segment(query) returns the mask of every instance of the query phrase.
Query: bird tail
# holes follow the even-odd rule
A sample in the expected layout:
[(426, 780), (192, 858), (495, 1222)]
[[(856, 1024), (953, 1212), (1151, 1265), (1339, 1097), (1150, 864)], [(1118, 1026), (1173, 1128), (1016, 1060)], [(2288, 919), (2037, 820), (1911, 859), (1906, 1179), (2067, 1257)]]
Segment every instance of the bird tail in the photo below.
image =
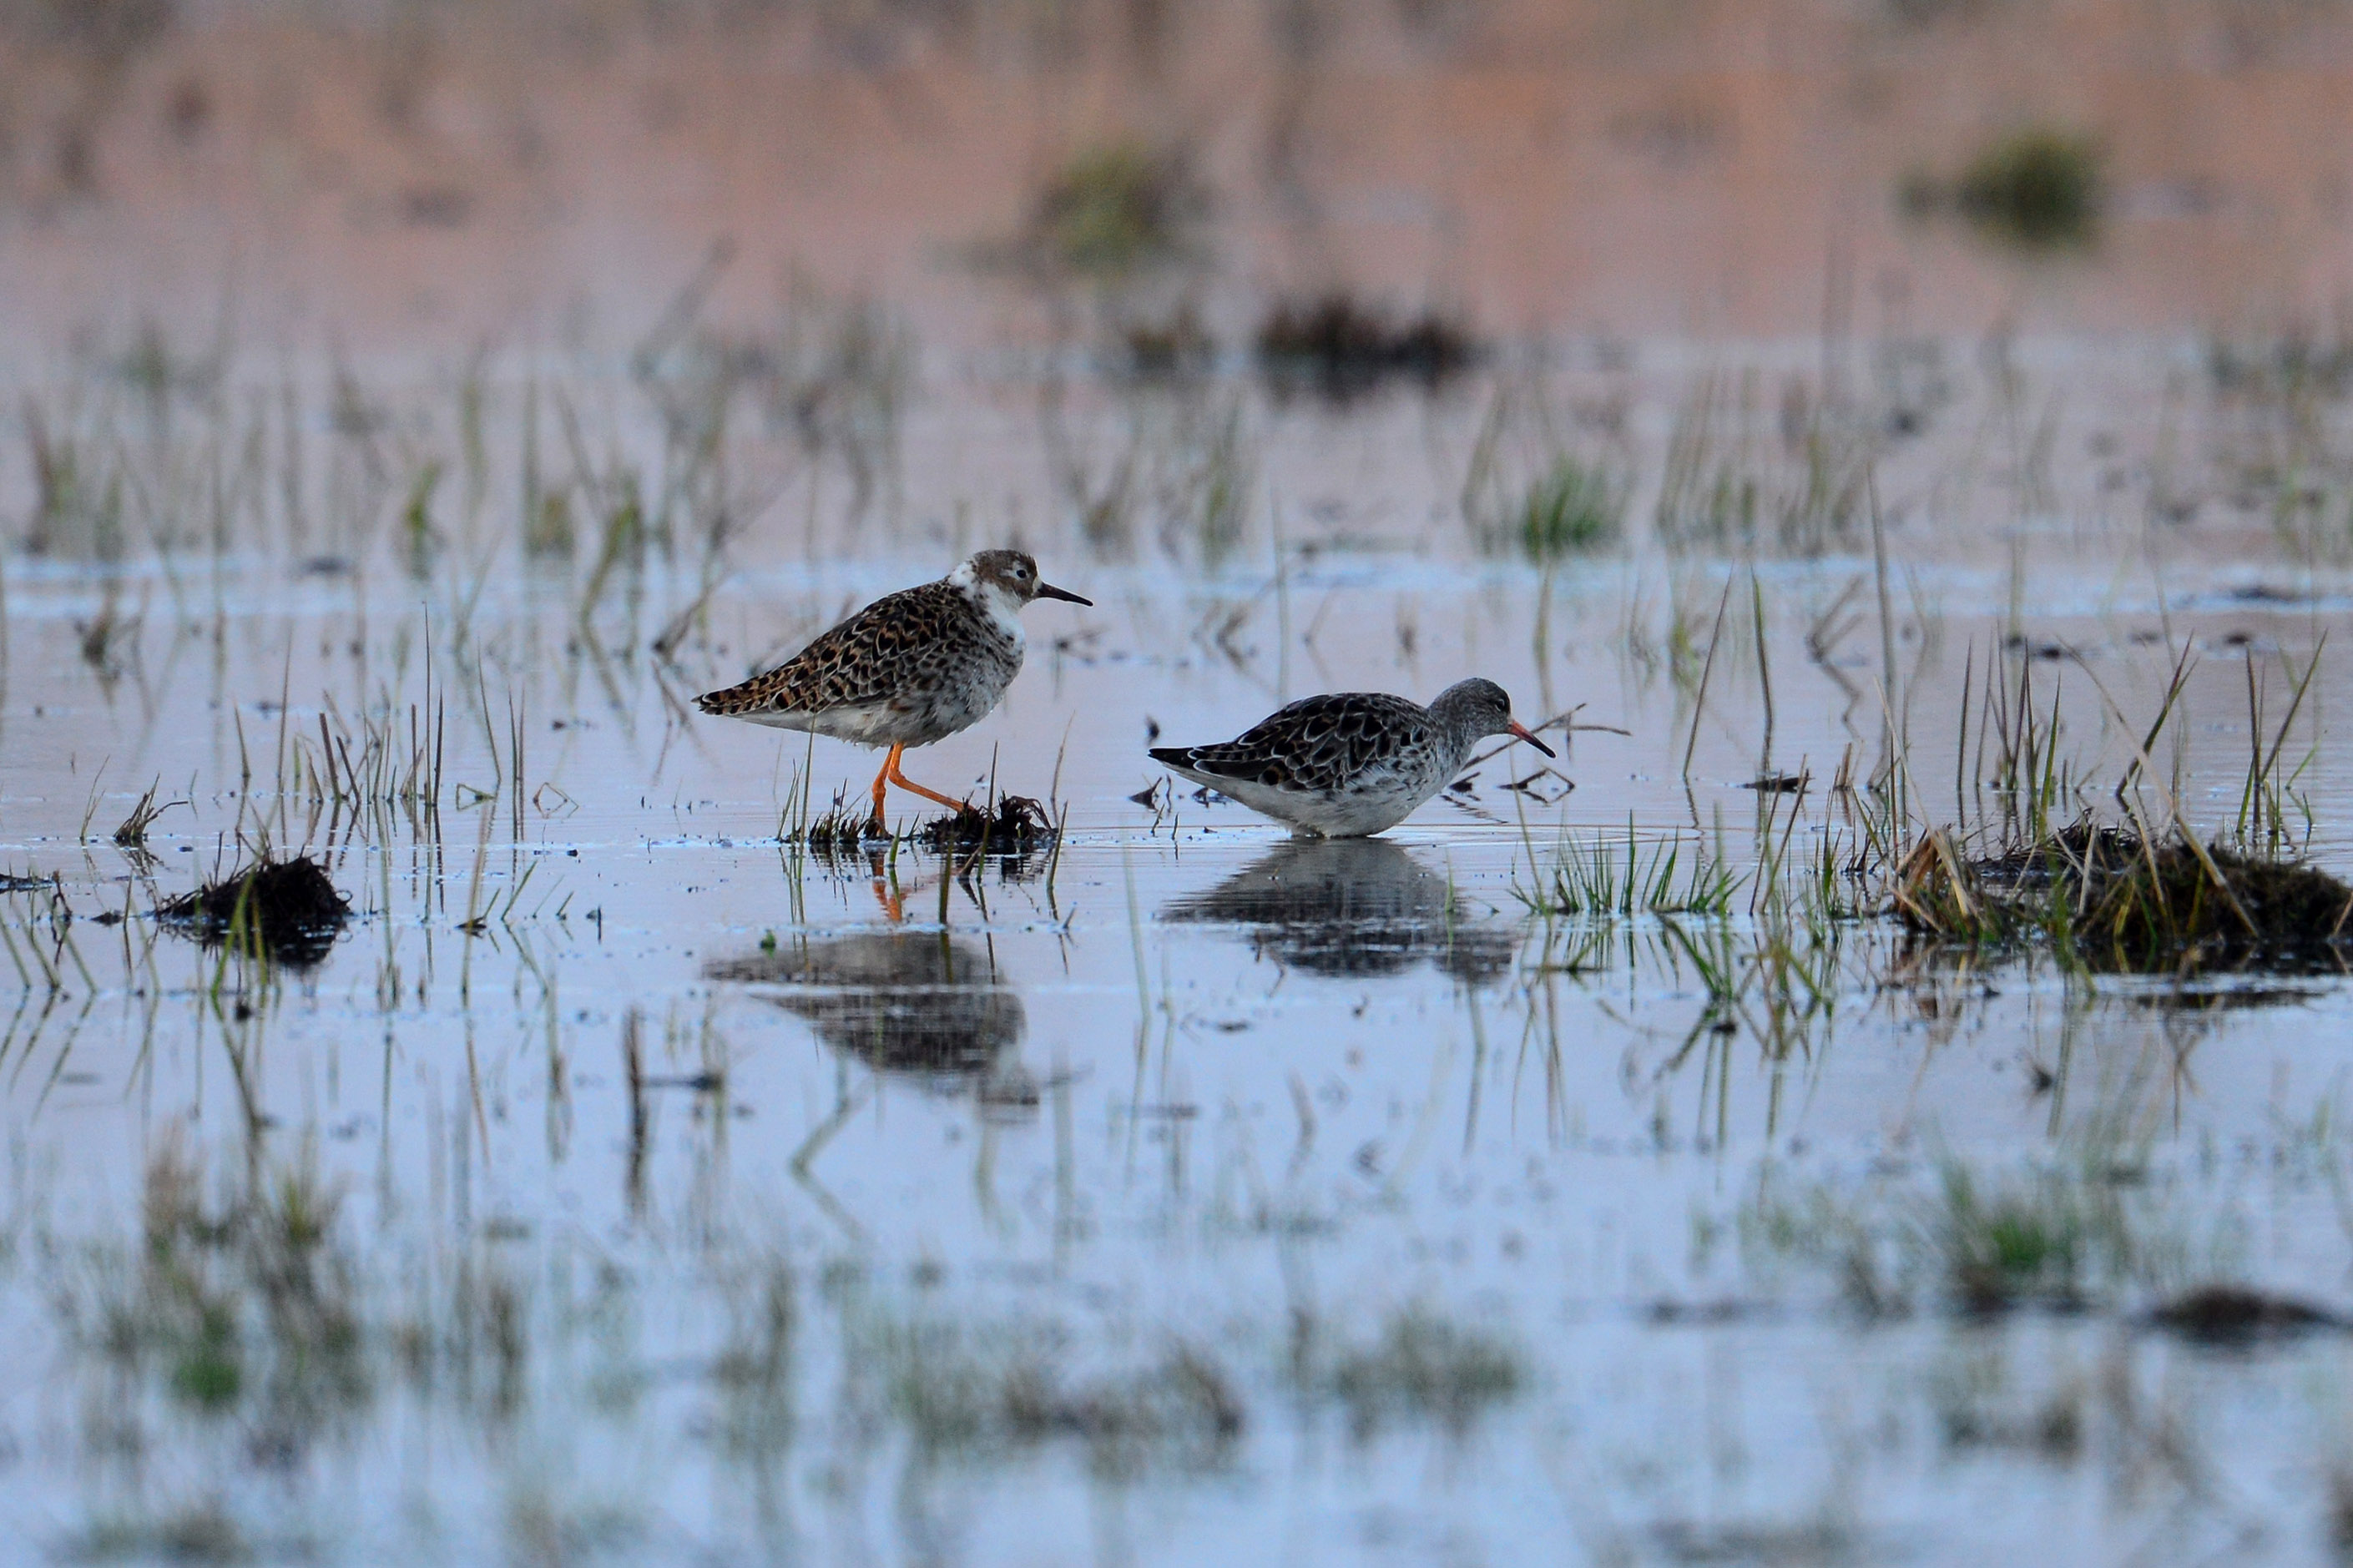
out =
[(1173, 768), (1184, 769), (1191, 766), (1193, 760), (1193, 748), (1152, 748), (1147, 754), (1155, 760)]

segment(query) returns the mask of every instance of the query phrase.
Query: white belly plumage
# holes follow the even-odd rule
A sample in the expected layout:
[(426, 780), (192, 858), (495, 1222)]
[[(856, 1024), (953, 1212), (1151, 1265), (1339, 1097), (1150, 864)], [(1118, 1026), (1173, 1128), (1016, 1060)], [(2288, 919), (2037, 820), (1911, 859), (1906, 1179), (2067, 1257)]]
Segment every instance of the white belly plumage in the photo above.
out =
[(1250, 780), (1226, 778), (1180, 768), (1176, 771), (1263, 815), (1286, 824), (1297, 834), (1335, 838), (1365, 837), (1381, 832), (1401, 821), (1436, 793), (1446, 773), (1438, 771), (1434, 783), (1388, 769), (1332, 793), (1268, 786)]

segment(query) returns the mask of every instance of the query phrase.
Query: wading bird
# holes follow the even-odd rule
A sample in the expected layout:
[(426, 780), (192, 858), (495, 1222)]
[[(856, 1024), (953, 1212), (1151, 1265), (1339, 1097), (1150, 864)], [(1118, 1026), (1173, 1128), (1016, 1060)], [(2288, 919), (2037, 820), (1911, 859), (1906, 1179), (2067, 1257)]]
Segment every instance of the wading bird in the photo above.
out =
[(1493, 681), (1472, 678), (1447, 689), (1426, 709), (1404, 698), (1378, 693), (1340, 693), (1307, 698), (1285, 706), (1233, 741), (1199, 746), (1152, 749), (1148, 754), (1172, 770), (1311, 837), (1352, 837), (1377, 834), (1403, 819), (1448, 784), (1482, 737), (1509, 733), (1552, 758), (1553, 751), (1511, 716), (1509, 696)]
[(1047, 597), (1091, 606), (1091, 600), (1043, 582), (1030, 555), (1012, 550), (988, 550), (973, 555), (941, 580), (890, 594), (824, 633), (782, 666), (735, 686), (698, 698), (702, 711), (890, 749), (872, 787), (873, 818), (882, 818), (886, 785), (893, 784), (954, 810), (964, 804), (911, 781), (899, 769), (902, 752), (962, 731), (993, 710), (1021, 667), (1026, 643), (1019, 613), (1033, 599)]

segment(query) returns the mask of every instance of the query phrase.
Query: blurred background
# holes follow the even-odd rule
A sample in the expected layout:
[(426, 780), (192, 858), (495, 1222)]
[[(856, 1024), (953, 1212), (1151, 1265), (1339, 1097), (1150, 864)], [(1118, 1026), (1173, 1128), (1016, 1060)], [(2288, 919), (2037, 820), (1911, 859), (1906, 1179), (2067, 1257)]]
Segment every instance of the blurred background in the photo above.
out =
[[(2344, 887), (2254, 905), (2301, 945), (2096, 947), (2052, 867), (2192, 866), (2154, 906), (2249, 916), (2207, 849), (2293, 888), (2353, 865), (2353, 778), (2329, 730), (2353, 593), (2353, 0), (0, 0), (0, 938), (21, 987), (0, 1033), (11, 1152), (1, 1189), (0, 1536), (74, 1562), (1449, 1562), (2315, 1561), (2352, 1548)], [(1094, 603), (1031, 610), (1029, 665), (997, 713), (908, 763), (930, 787), (1045, 801), (1051, 838), (859, 837), (868, 754), (695, 711), (863, 604), (1004, 543)], [(1499, 680), (1563, 754), (1482, 753), (1387, 843), (1297, 846), (1144, 752), (1229, 735), (1310, 690), (1432, 693), (1472, 673)], [(265, 873), (311, 893), (284, 955), (241, 917)]]
[(2353, 11), (2333, 0), (6, 0), (0, 65), (0, 247), (7, 347), (18, 354), (153, 321), (275, 348), (337, 341), (353, 353), (591, 344), (643, 333), (716, 244), (733, 255), (707, 303), (721, 315), (765, 310), (791, 279), (893, 305), (934, 349), (973, 352), (1050, 339), (1095, 312), (1160, 314), (1185, 301), (1220, 343), (1245, 343), (1275, 297), (1338, 290), (1406, 312), (1440, 309), (1478, 333), (1512, 338), (1768, 338), (1875, 331), (2326, 332), (2341, 314), (2348, 275)]
[[(1141, 541), (1213, 556), (1263, 532), (1284, 489), (1335, 536), (1490, 547), (1524, 529), (1497, 514), (1567, 462), (1599, 535), (1753, 543), (1757, 525), (1677, 492), (1748, 484), (1774, 445), (1805, 474), (1761, 484), (1785, 550), (1845, 543), (1864, 466), (1888, 463), (1889, 510), (2016, 521), (2055, 500), (2189, 522), (2216, 498), (2276, 519), (2282, 473), (2327, 467), (2279, 430), (2316, 431), (2353, 377), (2347, 304), (2353, 9), (2334, 0), (5, 0), (0, 6), (0, 337), (25, 437), (0, 449), (0, 497), (37, 550), (112, 550), (88, 511), (113, 473), (123, 508), (176, 487), (123, 442), (124, 421), (178, 402), (213, 419), (206, 448), (253, 447), (252, 472), (298, 468), (300, 438), (364, 446), (357, 486), (317, 473), (232, 497), (237, 538), (364, 566), (387, 520), (451, 509), (439, 477), (466, 470), (467, 517), (411, 533), (520, 540), (545, 558), (613, 504), (584, 471), (583, 437), (654, 468), (663, 442), (737, 451), (730, 476), (695, 489), (706, 542), (820, 552), (992, 535), (1133, 558)], [(1355, 451), (1290, 438), (1282, 406), (1378, 412), (1367, 395), (1398, 385), (1475, 395), (1389, 411)], [(2004, 426), (2028, 493), (1986, 500), (1949, 479), (1985, 423)], [(1971, 401), (1953, 448), (1906, 486), (1902, 447)], [(2232, 402), (2268, 398), (2252, 455)]]

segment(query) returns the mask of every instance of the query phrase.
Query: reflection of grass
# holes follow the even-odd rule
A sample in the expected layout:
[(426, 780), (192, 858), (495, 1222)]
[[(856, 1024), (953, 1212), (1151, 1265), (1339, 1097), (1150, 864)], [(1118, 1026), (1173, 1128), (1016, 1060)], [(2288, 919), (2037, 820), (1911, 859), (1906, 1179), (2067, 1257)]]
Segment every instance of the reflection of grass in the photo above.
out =
[(64, 1543), (59, 1555), (66, 1561), (93, 1563), (163, 1562), (189, 1564), (231, 1564), (251, 1561), (257, 1554), (257, 1545), (217, 1500), (209, 1500), (151, 1517), (115, 1516), (102, 1519)]
[(2112, 1202), (2105, 1203), (2083, 1182), (2050, 1175), (1986, 1190), (1966, 1167), (1954, 1163), (1944, 1170), (1938, 1200), (1926, 1221), (1926, 1238), (1941, 1266), (1942, 1278), (1951, 1298), (1973, 1311), (1997, 1310), (2032, 1300), (2072, 1306), (2081, 1300), (2084, 1274), (2098, 1248), (2122, 1255), (2126, 1246)]

